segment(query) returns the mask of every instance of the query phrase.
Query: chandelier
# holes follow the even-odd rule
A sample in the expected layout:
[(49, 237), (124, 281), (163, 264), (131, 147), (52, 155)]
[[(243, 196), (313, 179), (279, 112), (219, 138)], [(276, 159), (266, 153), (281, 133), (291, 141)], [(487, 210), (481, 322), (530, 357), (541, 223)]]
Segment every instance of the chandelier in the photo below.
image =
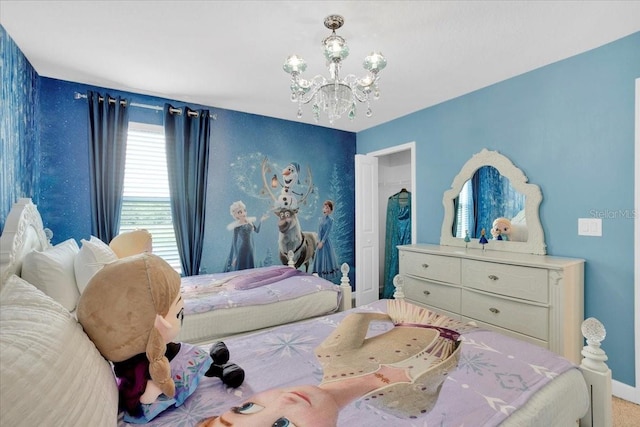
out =
[(356, 116), (356, 107), (358, 102), (366, 105), (366, 116), (371, 118), (372, 112), (370, 103), (371, 98), (378, 99), (380, 95), (378, 87), (378, 73), (385, 68), (387, 62), (384, 56), (378, 52), (373, 52), (364, 59), (363, 68), (368, 71), (366, 76), (359, 78), (352, 74), (340, 78), (342, 60), (348, 56), (349, 50), (345, 39), (337, 35), (335, 31), (344, 25), (344, 18), (339, 15), (331, 15), (324, 19), (324, 26), (333, 32), (322, 41), (322, 47), (329, 71), (329, 79), (318, 74), (310, 80), (302, 78), (301, 73), (305, 71), (307, 66), (305, 61), (301, 57), (294, 55), (289, 56), (283, 66), (284, 71), (291, 74), (291, 100), (298, 103), (297, 117), (302, 118), (302, 105), (312, 103), (312, 109), (315, 121), (318, 123), (321, 109), (326, 113), (331, 124), (348, 111), (348, 116), (352, 121)]

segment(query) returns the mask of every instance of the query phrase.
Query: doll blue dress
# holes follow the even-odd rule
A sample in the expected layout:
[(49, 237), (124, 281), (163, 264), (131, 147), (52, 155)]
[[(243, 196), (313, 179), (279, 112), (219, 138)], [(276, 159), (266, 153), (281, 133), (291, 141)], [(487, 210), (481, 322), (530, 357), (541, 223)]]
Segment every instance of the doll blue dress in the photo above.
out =
[[(180, 347), (178, 353), (170, 360), (170, 364), (172, 376), (175, 386), (175, 394), (172, 398), (162, 395), (154, 402), (150, 404), (139, 404), (136, 413), (132, 414), (127, 411), (124, 412), (124, 421), (134, 424), (143, 424), (150, 421), (164, 411), (173, 407), (180, 407), (185, 401), (195, 390), (212, 363), (212, 359), (208, 352), (199, 347), (186, 343), (180, 343)], [(141, 364), (147, 372), (149, 364), (144, 354), (144, 359), (140, 359), (145, 363)]]
[(255, 268), (254, 255), (253, 232), (259, 233), (261, 224), (259, 222), (256, 226), (252, 221), (244, 224), (236, 224), (233, 228), (233, 235), (232, 244), (229, 255), (225, 264), (225, 272)]
[(339, 277), (340, 270), (334, 248), (329, 237), (333, 224), (333, 219), (328, 215), (323, 215), (319, 223), (318, 240), (323, 243), (322, 248), (317, 248), (315, 254), (313, 267), (313, 271), (326, 280), (333, 281)]

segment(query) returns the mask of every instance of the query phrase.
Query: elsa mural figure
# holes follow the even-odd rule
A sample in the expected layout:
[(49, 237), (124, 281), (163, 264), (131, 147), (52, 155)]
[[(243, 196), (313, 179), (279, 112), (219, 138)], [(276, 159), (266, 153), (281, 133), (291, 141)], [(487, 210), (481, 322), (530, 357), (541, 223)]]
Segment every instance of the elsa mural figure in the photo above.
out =
[(338, 264), (336, 255), (330, 239), (330, 235), (333, 224), (333, 218), (330, 216), (333, 212), (334, 207), (332, 200), (326, 200), (323, 204), (323, 215), (320, 220), (318, 234), (318, 240), (313, 268), (313, 272), (326, 279), (332, 281), (339, 276), (340, 268)]
[(267, 213), (263, 215), (260, 220), (256, 224), (256, 217), (247, 217), (247, 212), (245, 204), (241, 201), (236, 201), (230, 205), (230, 214), (235, 220), (227, 226), (228, 230), (233, 231), (233, 235), (231, 249), (224, 268), (225, 272), (254, 268), (255, 264), (254, 259), (253, 232), (259, 233), (261, 224), (268, 217)]

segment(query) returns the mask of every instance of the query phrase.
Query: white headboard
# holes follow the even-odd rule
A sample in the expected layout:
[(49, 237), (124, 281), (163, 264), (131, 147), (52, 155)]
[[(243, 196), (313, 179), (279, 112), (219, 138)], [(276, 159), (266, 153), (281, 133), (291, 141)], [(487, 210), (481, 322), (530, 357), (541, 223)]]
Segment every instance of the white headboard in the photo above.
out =
[(20, 275), (24, 256), (31, 250), (37, 250), (41, 251), (51, 247), (50, 238), (43, 225), (43, 221), (35, 205), (30, 198), (20, 198), (13, 206), (6, 220), (2, 234), (0, 237), (0, 289), (3, 287), (9, 277), (13, 274)]

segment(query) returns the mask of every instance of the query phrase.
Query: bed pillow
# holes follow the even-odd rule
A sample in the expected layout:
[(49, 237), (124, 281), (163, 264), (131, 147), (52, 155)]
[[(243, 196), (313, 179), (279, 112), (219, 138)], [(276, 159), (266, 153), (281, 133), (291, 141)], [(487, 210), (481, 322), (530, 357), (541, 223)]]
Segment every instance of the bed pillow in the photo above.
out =
[(24, 280), (35, 286), (58, 302), (69, 311), (74, 311), (79, 297), (79, 293), (75, 278), (74, 263), (75, 257), (79, 251), (79, 247), (74, 239), (69, 239), (44, 251), (32, 251), (26, 254), (23, 260), (21, 276)]
[(45, 426), (49, 425), (113, 427), (117, 425), (118, 407), (118, 390), (110, 365), (100, 354), (75, 318), (60, 304), (17, 276), (11, 275), (0, 295), (0, 408), (0, 426)]
[(75, 277), (79, 293), (82, 294), (90, 279), (105, 265), (118, 259), (116, 255), (108, 245), (95, 236), (91, 236), (89, 241), (82, 239), (80, 249), (74, 260), (74, 265)]
[(119, 234), (112, 239), (109, 244), (110, 248), (114, 251), (118, 258), (122, 258), (146, 252), (151, 253), (153, 252), (152, 235), (147, 229), (137, 229), (125, 232)]

